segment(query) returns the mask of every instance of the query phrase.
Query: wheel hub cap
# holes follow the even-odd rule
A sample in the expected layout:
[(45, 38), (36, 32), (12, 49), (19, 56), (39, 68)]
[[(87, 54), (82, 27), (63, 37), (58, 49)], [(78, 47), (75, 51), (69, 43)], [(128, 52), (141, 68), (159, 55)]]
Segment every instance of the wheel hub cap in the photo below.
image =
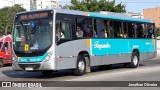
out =
[(138, 64), (138, 60), (137, 56), (134, 56), (133, 61), (134, 65), (137, 65)]
[(80, 61), (78, 65), (80, 71), (84, 71), (85, 66), (83, 61)]

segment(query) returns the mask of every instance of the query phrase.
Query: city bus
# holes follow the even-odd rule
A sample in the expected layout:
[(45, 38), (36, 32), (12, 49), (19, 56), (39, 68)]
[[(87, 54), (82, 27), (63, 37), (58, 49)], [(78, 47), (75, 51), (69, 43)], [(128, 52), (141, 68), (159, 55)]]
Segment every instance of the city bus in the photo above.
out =
[(68, 69), (73, 70), (75, 75), (83, 75), (87, 72), (91, 72), (91, 67), (96, 66), (109, 66), (113, 64), (117, 64), (121, 63), (131, 68), (138, 68), (140, 60), (145, 60), (150, 59), (156, 57), (156, 43), (155, 24), (153, 21), (146, 19), (131, 18), (126, 14), (101, 11), (102, 12), (88, 12), (72, 10), (62, 9), (46, 9), (42, 10), (37, 10), (22, 12), (17, 14), (15, 18), (14, 24), (13, 35), (13, 52), (12, 65), (14, 70), (19, 71), (23, 70), (26, 71), (41, 71), (45, 75), (49, 75), (55, 71)]

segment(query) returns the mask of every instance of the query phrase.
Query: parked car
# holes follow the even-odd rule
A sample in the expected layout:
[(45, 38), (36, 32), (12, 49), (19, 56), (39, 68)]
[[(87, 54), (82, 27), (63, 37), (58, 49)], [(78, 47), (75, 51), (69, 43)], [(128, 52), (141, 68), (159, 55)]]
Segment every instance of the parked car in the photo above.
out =
[(2, 67), (6, 65), (7, 64), (12, 64), (12, 48), (10, 47), (12, 47), (11, 43), (12, 45), (12, 40), (11, 35), (6, 35), (8, 36), (4, 36), (0, 37), (0, 66)]

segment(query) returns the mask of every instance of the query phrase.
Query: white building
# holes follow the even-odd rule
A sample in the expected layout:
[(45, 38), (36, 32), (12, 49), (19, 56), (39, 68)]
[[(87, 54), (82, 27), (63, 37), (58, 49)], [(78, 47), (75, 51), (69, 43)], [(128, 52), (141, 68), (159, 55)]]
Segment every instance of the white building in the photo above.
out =
[(37, 9), (46, 8), (59, 8), (59, 0), (37, 0)]
[[(30, 6), (31, 8), (30, 9), (32, 10), (32, 7), (33, 7), (33, 9), (45, 9), (45, 8), (60, 8), (59, 0), (29, 0), (32, 1), (31, 3), (31, 6)], [(34, 3), (33, 6), (32, 6), (32, 3)], [(36, 8), (34, 6), (36, 6)], [(35, 1), (35, 2), (32, 2)], [(35, 5), (36, 4), (36, 5)]]

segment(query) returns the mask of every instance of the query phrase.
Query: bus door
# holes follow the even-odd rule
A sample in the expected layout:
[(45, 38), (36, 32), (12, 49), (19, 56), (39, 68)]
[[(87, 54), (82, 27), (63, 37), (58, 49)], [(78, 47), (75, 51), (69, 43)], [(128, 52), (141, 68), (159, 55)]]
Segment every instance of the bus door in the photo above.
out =
[(58, 59), (57, 64), (57, 69), (73, 68), (75, 64), (75, 62), (73, 60), (72, 56), (74, 56), (74, 41), (72, 39), (72, 33), (71, 22), (69, 21), (62, 21), (58, 22), (57, 20), (56, 25), (56, 32), (55, 30), (56, 42), (57, 46), (56, 47), (56, 56), (61, 57), (61, 59)]

